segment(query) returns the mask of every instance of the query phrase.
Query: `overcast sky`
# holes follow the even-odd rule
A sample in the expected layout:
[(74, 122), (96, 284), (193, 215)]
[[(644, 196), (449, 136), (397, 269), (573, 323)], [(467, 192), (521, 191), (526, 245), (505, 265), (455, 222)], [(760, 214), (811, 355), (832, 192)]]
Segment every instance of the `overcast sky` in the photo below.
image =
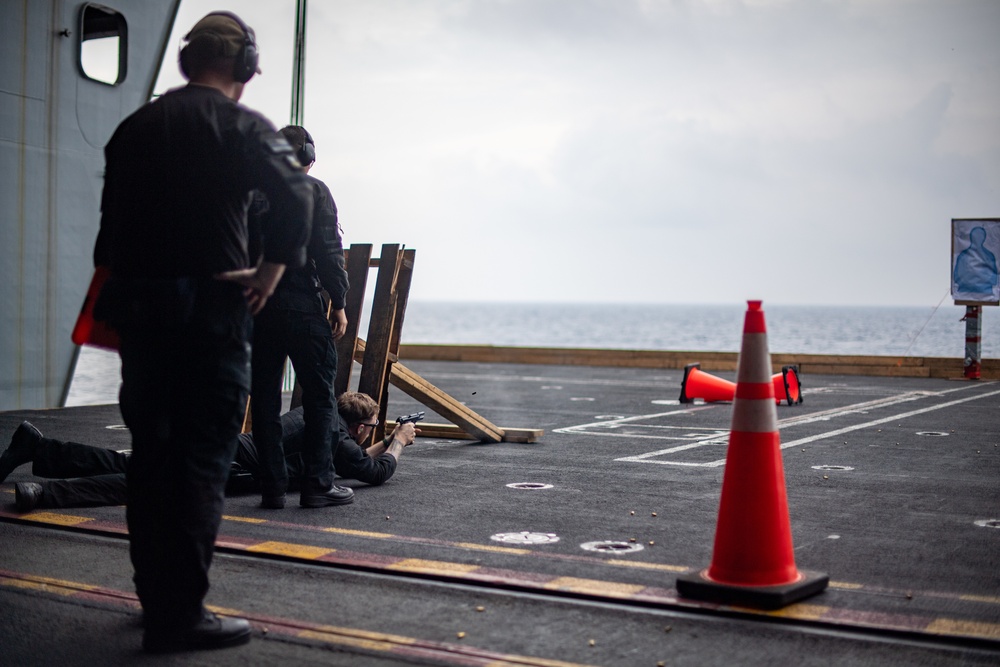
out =
[[(398, 242), (417, 249), (411, 298), (426, 300), (735, 304), (754, 297), (773, 304), (936, 305), (950, 292), (951, 218), (1000, 216), (1000, 2), (988, 0), (311, 0), (308, 9), (305, 124), (317, 141), (318, 161), (313, 173), (331, 185), (348, 244)], [(249, 83), (243, 102), (282, 126), (289, 121), (295, 0), (183, 0), (156, 92), (181, 83), (175, 55), (182, 36), (202, 15), (217, 8), (236, 11), (257, 31), (263, 74)]]

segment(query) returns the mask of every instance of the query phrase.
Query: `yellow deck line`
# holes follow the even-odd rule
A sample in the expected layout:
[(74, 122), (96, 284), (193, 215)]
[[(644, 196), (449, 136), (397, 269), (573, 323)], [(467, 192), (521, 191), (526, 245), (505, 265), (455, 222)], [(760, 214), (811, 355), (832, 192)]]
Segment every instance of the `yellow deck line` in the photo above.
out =
[[(388, 652), (398, 647), (408, 647), (422, 644), (421, 640), (409, 637), (335, 626), (319, 626), (319, 627), (297, 632), (295, 636), (342, 646), (349, 646), (383, 652)], [(592, 667), (587, 665), (556, 660), (511, 654), (507, 654), (484, 663), (484, 667)], [(467, 655), (466, 661), (474, 660), (477, 656), (471, 650)], [(453, 650), (449, 654), (462, 656), (462, 652)], [(430, 648), (429, 650), (447, 650), (443, 647), (439, 649)]]
[(832, 608), (828, 606), (807, 604), (803, 603), (796, 603), (782, 609), (766, 612), (757, 612), (760, 613), (765, 613), (770, 616), (803, 620), (819, 620)]
[(35, 575), (20, 575), (16, 578), (12, 577), (0, 576), (0, 584), (16, 588), (43, 591), (65, 596), (70, 596), (82, 591), (92, 591), (98, 589), (98, 587), (71, 581)]
[(952, 636), (968, 636), (992, 639), (1000, 639), (1000, 624), (994, 623), (962, 620), (943, 618), (939, 618), (930, 623), (924, 630), (929, 633)]
[(558, 577), (542, 585), (547, 589), (608, 596), (617, 598), (624, 597), (630, 597), (647, 588), (645, 585), (636, 585), (573, 577)]
[(513, 547), (506, 547), (474, 543), (455, 543), (455, 546), (472, 550), (484, 551), (496, 553), (505, 553), (517, 555), (522, 555), (531, 553), (531, 550)]
[(32, 512), (22, 516), (22, 518), (29, 519), (35, 521), (54, 525), (73, 526), (94, 521), (92, 517), (84, 517), (52, 512)]
[(611, 565), (630, 568), (641, 569), (648, 569), (672, 572), (688, 572), (690, 568), (683, 566), (656, 563), (652, 563), (641, 561), (627, 561), (619, 559), (609, 559), (604, 563)]
[(226, 515), (223, 515), (221, 519), (237, 522), (256, 524), (263, 524), (268, 522), (268, 520), (264, 519)]
[[(450, 657), (462, 656), (462, 651), (451, 646), (405, 636), (345, 627), (320, 625), (316, 627), (293, 632), (294, 636), (340, 646), (348, 646), (383, 652), (390, 652), (397, 648), (423, 644), (427, 651), (447, 652)], [(18, 574), (17, 577), (0, 576), (0, 586), (36, 590), (67, 596), (89, 591), (102, 590), (100, 587), (77, 582), (27, 574)], [(478, 660), (488, 667), (591, 667), (583, 664), (512, 654), (503, 655), (493, 660), (477, 656), (475, 648), (471, 647), (465, 654), (466, 662)], [(260, 626), (269, 624), (292, 628), (296, 620), (290, 619), (290, 625), (285, 625), (279, 620), (261, 621), (241, 610), (214, 606), (209, 606), (212, 611), (228, 616), (248, 618)], [(112, 595), (119, 594), (126, 597), (121, 591), (107, 591)]]
[(963, 601), (979, 602), (991, 604), (1000, 604), (1000, 597), (976, 595), (967, 594), (969, 595), (960, 595), (959, 599)]
[(335, 549), (275, 541), (269, 541), (246, 547), (246, 550), (252, 552), (286, 556), (311, 560), (316, 559), (336, 551)]
[(322, 530), (326, 532), (339, 534), (377, 539), (387, 539), (396, 537), (395, 535), (380, 532), (366, 531), (351, 529), (329, 527)]
[[(632, 597), (650, 586), (575, 577), (554, 577), (542, 586), (548, 589), (604, 596), (618, 599)], [(925, 631), (930, 634), (979, 637), (993, 640), (1000, 639), (1000, 624), (944, 618), (938, 618), (930, 622)], [(236, 549), (313, 560), (336, 552), (336, 548), (274, 541), (269, 541), (249, 546), (220, 540), (220, 544), (224, 544)], [(409, 558), (387, 565), (385, 569), (449, 576), (474, 572), (483, 566), (447, 561)], [(832, 608), (820, 605), (811, 605), (798, 603), (780, 610), (767, 612), (748, 608), (744, 611), (802, 620), (822, 620), (822, 616)], [(56, 525), (74, 526), (91, 522), (94, 518), (51, 512), (33, 512), (18, 517), (25, 520)], [(683, 566), (618, 559), (608, 559), (594, 563), (626, 568), (656, 570), (671, 572), (684, 572), (691, 569)], [(533, 552), (527, 549), (470, 543), (456, 543), (446, 542), (447, 546), (524, 556)], [(396, 538), (394, 534), (338, 528), (324, 528), (325, 532), (380, 539)], [(1000, 604), (1000, 597), (968, 594), (946, 596), (962, 601), (989, 604)], [(2, 583), (17, 587), (45, 589), (50, 583), (39, 581), (2, 579)], [(832, 580), (829, 585), (830, 589), (850, 591), (864, 590), (866, 585)], [(267, 520), (247, 517), (225, 516), (229, 520), (251, 523), (267, 523)]]
[(474, 571), (481, 567), (478, 565), (464, 564), (451, 562), (409, 558), (400, 561), (387, 566), (387, 569), (404, 571), (419, 572), (430, 574), (444, 574), (451, 575), (457, 573), (466, 573)]

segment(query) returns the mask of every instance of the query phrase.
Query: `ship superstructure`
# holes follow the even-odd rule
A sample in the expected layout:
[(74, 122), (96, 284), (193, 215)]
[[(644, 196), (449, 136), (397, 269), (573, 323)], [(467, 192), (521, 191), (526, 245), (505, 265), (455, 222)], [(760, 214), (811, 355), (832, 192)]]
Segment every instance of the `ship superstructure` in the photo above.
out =
[(0, 212), (0, 410), (62, 406), (72, 378), (79, 349), (69, 339), (92, 272), (92, 251), (99, 224), (104, 157), (103, 149), (120, 120), (150, 98), (180, 1), (115, 0), (115, 7), (59, 0), (47, 2), (4, 0), (0, 34)]

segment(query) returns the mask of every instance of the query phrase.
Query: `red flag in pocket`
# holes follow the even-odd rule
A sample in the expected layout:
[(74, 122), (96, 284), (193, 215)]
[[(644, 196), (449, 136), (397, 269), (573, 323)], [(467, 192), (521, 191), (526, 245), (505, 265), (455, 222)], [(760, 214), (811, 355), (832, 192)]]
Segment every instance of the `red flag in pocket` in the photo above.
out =
[(94, 308), (102, 288), (110, 276), (110, 269), (104, 266), (100, 266), (96, 268), (71, 337), (73, 342), (78, 345), (88, 345), (113, 351), (117, 351), (120, 346), (120, 340), (117, 332), (112, 329), (103, 321), (94, 320)]

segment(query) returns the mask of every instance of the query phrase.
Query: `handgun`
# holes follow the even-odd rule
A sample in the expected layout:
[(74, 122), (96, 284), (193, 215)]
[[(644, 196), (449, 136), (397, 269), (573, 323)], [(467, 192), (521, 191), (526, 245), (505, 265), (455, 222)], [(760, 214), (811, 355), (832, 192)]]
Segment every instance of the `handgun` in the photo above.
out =
[(399, 424), (408, 423), (413, 423), (421, 421), (424, 417), (425, 413), (426, 412), (422, 411), (418, 412), (407, 415), (398, 417), (396, 421), (398, 425)]

